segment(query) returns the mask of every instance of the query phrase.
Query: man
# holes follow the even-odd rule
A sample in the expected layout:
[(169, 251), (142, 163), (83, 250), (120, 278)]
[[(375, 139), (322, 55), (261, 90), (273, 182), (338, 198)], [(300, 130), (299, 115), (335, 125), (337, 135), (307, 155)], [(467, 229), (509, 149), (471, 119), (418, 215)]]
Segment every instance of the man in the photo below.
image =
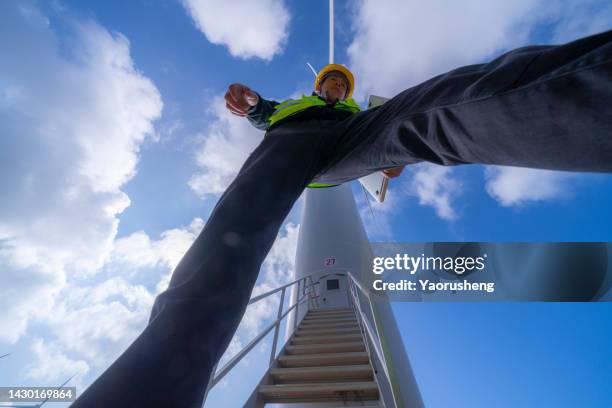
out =
[[(358, 104), (351, 98), (354, 88), (354, 78), (352, 73), (344, 66), (337, 64), (329, 64), (320, 71), (315, 80), (315, 90), (311, 97), (302, 97), (302, 105), (300, 109), (283, 118), (284, 120), (303, 121), (307, 118), (326, 118), (341, 120), (360, 110)], [(237, 83), (229, 86), (228, 90), (225, 95), (226, 106), (230, 112), (238, 116), (246, 117), (258, 129), (267, 130), (272, 126), (278, 124), (275, 115), (282, 116), (284, 106), (275, 101), (264, 100), (256, 93), (246, 86)], [(405, 166), (381, 170), (385, 176), (391, 178), (399, 176)], [(334, 186), (334, 184), (310, 183), (308, 187), (323, 187)], [(284, 101), (295, 110), (295, 106), (300, 104), (299, 100)], [(325, 103), (317, 103), (317, 99)], [(309, 99), (313, 103), (308, 103)]]
[(525, 47), (507, 53), (489, 63), (464, 67), (446, 73), (400, 93), (380, 107), (357, 112), (348, 98), (354, 89), (348, 76), (348, 95), (336, 74), (318, 82), (323, 99), (302, 99), (294, 111), (291, 101), (281, 107), (267, 103), (255, 93), (242, 85), (230, 85), (228, 108), (238, 115), (247, 116), (255, 124), (266, 124), (266, 135), (244, 164), (237, 176), (221, 197), (202, 232), (174, 271), (169, 288), (156, 299), (149, 324), (139, 337), (75, 403), (74, 407), (199, 407), (212, 371), (228, 345), (243, 315), (262, 262), (267, 254), (285, 217), (306, 186), (312, 182), (328, 184), (343, 183), (373, 172), (424, 161), (445, 165), (476, 163), (575, 171), (612, 172), (612, 30), (558, 46)]

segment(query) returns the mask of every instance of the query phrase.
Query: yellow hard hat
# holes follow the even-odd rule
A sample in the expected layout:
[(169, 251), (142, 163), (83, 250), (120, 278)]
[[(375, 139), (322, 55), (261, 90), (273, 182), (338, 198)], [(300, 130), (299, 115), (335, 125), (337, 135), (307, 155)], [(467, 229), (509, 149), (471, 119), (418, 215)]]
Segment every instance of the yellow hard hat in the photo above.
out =
[(349, 82), (348, 86), (347, 99), (351, 97), (353, 93), (354, 87), (354, 77), (350, 70), (343, 65), (339, 64), (328, 64), (320, 70), (315, 80), (314, 85), (315, 90), (319, 90), (320, 81), (329, 73), (333, 71), (338, 71), (342, 73), (346, 77)]

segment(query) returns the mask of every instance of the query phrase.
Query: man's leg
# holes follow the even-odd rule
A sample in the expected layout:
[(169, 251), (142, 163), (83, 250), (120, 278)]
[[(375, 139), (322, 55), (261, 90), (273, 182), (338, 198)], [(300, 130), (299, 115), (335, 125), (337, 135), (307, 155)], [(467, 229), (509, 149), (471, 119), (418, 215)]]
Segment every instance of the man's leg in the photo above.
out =
[(509, 52), (487, 64), (467, 66), (434, 78), (399, 94), (380, 107), (360, 113), (340, 123), (334, 136), (336, 140), (335, 150), (330, 151), (330, 164), (314, 181), (341, 182), (356, 178), (378, 169), (424, 161), (445, 165), (477, 163), (573, 171), (612, 172), (612, 30), (559, 46), (527, 47)]
[(200, 407), (211, 371), (226, 349), (243, 315), (261, 265), (271, 246), (284, 219), (307, 184), (321, 167), (317, 151), (324, 136), (315, 123), (310, 122), (293, 127), (284, 127), (271, 132), (252, 154), (217, 204), (203, 230), (174, 271), (168, 288), (156, 300), (149, 324), (134, 342), (80, 397), (72, 407)]

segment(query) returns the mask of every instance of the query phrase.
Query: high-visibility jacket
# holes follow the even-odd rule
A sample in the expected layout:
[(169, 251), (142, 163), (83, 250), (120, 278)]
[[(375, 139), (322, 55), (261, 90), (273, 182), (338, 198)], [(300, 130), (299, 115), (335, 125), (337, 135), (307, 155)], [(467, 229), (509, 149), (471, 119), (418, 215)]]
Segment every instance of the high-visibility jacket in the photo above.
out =
[[(317, 95), (307, 96), (303, 95), (301, 99), (290, 99), (274, 106), (274, 112), (268, 117), (268, 128), (273, 126), (280, 121), (299, 112), (314, 106), (326, 106), (327, 102)], [(339, 101), (334, 104), (333, 108), (346, 111), (353, 113), (359, 112), (361, 110), (358, 104), (351, 98), (343, 101)]]
[[(331, 106), (335, 109), (352, 114), (361, 110), (358, 104), (351, 98), (343, 101), (339, 101), (331, 105), (319, 96), (313, 93), (313, 95), (309, 96), (302, 95), (301, 99), (289, 99), (281, 103), (266, 100), (260, 97), (258, 105), (252, 108), (247, 117), (252, 124), (256, 127), (263, 130), (267, 130), (307, 109), (318, 106), (320, 107)], [(333, 187), (335, 184), (314, 183), (310, 183), (307, 187), (314, 188)]]

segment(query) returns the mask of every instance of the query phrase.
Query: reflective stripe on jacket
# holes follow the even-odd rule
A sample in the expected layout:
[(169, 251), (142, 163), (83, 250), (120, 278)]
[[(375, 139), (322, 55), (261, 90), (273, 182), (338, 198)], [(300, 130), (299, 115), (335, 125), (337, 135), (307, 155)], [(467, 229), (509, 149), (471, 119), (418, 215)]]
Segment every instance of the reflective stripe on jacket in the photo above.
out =
[[(278, 122), (292, 115), (314, 106), (325, 106), (327, 103), (317, 95), (309, 96), (302, 95), (302, 99), (291, 99), (274, 106), (275, 111), (272, 114), (268, 119), (268, 127), (272, 126)], [(359, 112), (361, 110), (358, 104), (351, 98), (337, 102), (332, 106), (336, 109), (344, 110), (353, 113)]]

